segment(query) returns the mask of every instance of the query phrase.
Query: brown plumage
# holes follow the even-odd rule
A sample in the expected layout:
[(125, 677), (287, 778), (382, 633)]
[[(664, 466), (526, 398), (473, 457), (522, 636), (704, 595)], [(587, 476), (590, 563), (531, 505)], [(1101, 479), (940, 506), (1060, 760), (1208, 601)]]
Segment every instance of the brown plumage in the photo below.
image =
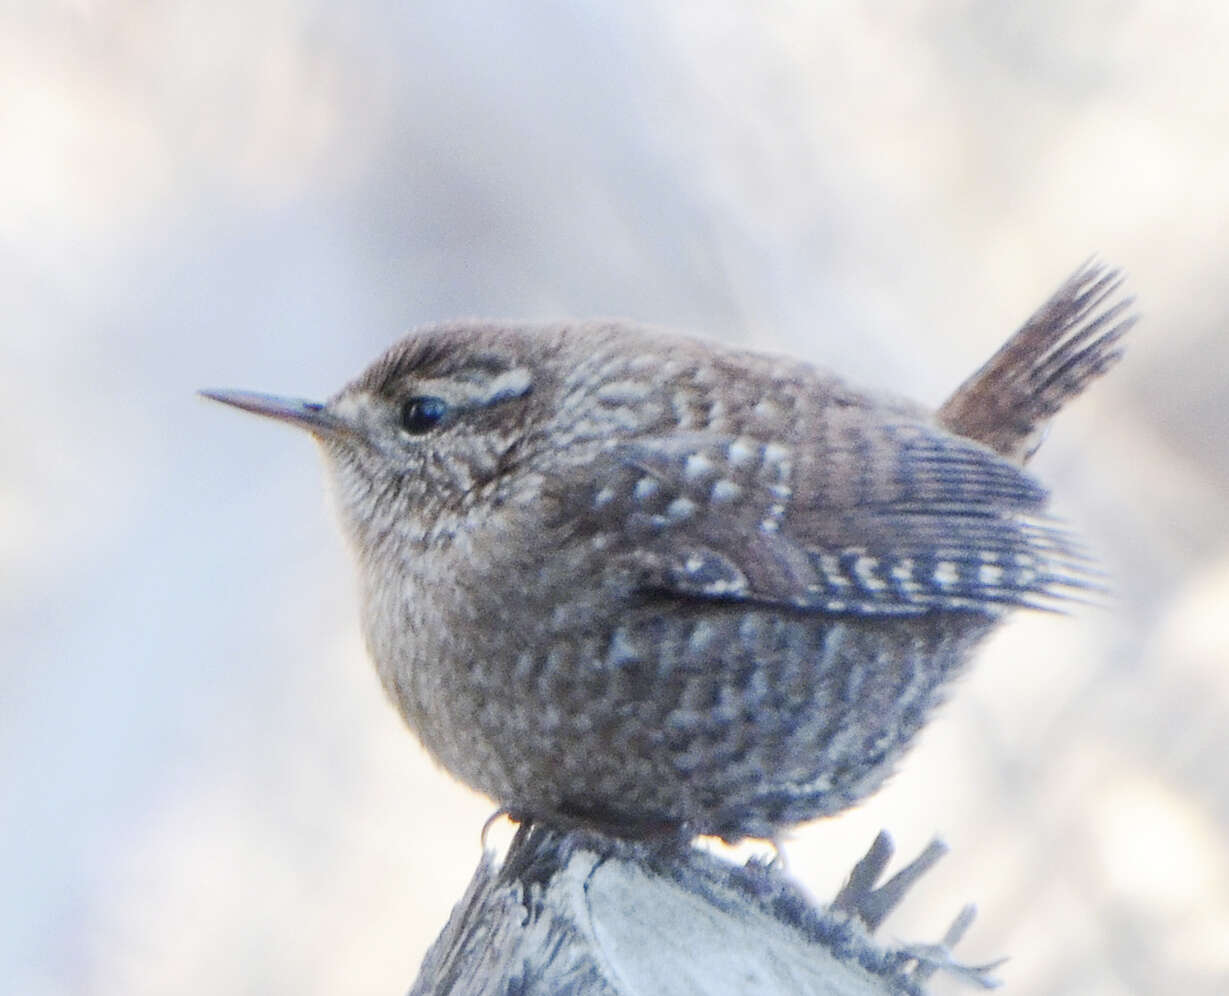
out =
[(1081, 270), (937, 413), (857, 389), (809, 365), (616, 323), (521, 326), (468, 323), (421, 330), (396, 345), (325, 406), (222, 391), (211, 397), (308, 428), (323, 444), (361, 577), (364, 633), (387, 691), (429, 751), (455, 775), (521, 817), (560, 822), (579, 820), (622, 835), (675, 827), (737, 840), (843, 810), (878, 787), (980, 640), (1011, 607), (1054, 607), (1089, 583), (1088, 564), (1046, 510), (1046, 491), (1020, 468), (1047, 419), (1118, 358), (1127, 302), (1113, 303), (1117, 276), (1090, 265)]

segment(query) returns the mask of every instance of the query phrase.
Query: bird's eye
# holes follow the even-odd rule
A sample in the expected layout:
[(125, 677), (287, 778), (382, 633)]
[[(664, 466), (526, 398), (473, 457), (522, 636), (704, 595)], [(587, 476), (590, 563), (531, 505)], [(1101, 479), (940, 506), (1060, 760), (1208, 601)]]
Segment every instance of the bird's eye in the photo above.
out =
[(400, 422), (403, 429), (410, 434), (419, 435), (429, 431), (440, 423), (448, 411), (448, 405), (442, 398), (431, 396), (411, 397), (405, 401), (401, 409)]

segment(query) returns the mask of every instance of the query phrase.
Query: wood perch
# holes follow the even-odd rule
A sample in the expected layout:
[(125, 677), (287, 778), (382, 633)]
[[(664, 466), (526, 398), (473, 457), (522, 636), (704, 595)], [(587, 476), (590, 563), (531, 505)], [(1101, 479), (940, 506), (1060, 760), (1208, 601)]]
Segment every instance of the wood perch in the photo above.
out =
[(989, 974), (995, 966), (962, 966), (951, 960), (950, 950), (973, 920), (973, 907), (965, 908), (939, 944), (896, 947), (880, 945), (870, 935), (914, 883), (947, 849), (937, 841), (883, 885), (876, 886), (894, 850), (889, 837), (881, 833), (829, 908), (818, 906), (776, 866), (754, 860), (739, 866), (681, 841), (621, 842), (592, 832), (523, 825), (500, 865), (487, 849), (466, 892), (425, 959), (409, 996), (491, 996), (571, 993), (577, 996), (794, 996), (859, 996), (924, 993), (924, 982), (937, 970), (953, 972), (985, 988), (996, 984)]

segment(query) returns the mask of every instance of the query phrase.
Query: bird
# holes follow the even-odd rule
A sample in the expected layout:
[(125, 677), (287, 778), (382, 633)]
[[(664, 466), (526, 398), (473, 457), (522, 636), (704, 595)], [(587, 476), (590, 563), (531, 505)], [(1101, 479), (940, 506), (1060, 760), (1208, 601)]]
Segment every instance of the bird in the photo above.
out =
[(201, 391), (208, 398), (307, 430), (322, 447), (339, 515), (357, 566), (363, 636), (385, 690), (430, 756), (516, 819), (634, 838), (666, 833), (772, 839), (793, 825), (842, 812), (878, 790), (988, 634), (1015, 609), (1061, 610), (1099, 588), (1100, 573), (1081, 545), (1048, 510), (1048, 490), (1023, 468), (1056, 411), (1117, 362), (1134, 316), (1119, 272), (1090, 260), (937, 410), (854, 385), (812, 364), (619, 321), (530, 324), (469, 321), (419, 328), (395, 344), (326, 403), (231, 390)]

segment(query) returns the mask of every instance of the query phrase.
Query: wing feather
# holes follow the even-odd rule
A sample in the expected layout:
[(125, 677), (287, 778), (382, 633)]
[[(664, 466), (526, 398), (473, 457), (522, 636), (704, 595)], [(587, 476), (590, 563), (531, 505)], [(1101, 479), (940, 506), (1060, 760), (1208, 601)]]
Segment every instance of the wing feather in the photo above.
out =
[(807, 439), (803, 432), (790, 442), (710, 432), (675, 434), (612, 444), (597, 464), (578, 468), (558, 501), (576, 535), (598, 536), (611, 570), (635, 577), (638, 588), (660, 597), (750, 602), (832, 614), (898, 615), (940, 610), (992, 611), (1005, 606), (1055, 608), (1096, 583), (1089, 560), (1064, 529), (1045, 514), (1046, 490), (1023, 470), (979, 444), (898, 412), (869, 419), (867, 410), (828, 409), (822, 420), (823, 439)]

